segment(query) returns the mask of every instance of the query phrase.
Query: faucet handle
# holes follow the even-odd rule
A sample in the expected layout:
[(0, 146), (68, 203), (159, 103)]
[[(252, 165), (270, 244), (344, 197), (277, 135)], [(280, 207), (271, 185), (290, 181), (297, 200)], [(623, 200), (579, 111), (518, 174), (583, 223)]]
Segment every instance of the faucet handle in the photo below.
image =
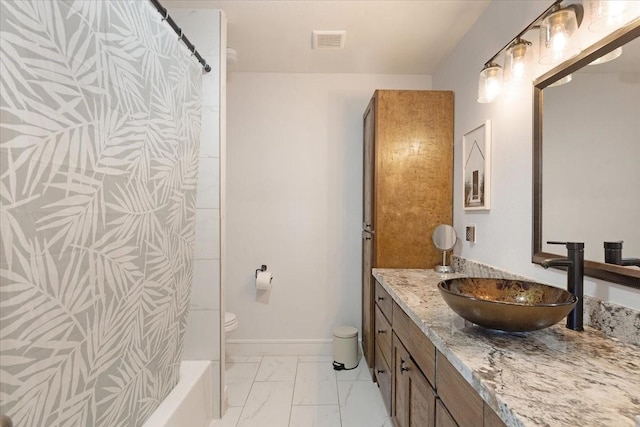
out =
[(547, 241), (547, 244), (560, 245), (565, 245), (567, 249), (573, 250), (578, 249), (584, 249), (584, 243), (582, 242), (569, 242), (551, 241)]

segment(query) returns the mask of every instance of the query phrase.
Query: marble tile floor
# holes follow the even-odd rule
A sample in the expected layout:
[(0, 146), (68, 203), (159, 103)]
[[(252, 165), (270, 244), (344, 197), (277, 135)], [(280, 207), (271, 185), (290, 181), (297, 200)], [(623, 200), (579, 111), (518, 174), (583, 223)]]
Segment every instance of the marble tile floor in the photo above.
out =
[(228, 356), (225, 375), (228, 388), (229, 407), (223, 418), (212, 423), (210, 427), (392, 427), (392, 422), (388, 417), (377, 385), (371, 381), (365, 360), (361, 359), (358, 367), (348, 371), (333, 371), (331, 356), (258, 356), (254, 357)]

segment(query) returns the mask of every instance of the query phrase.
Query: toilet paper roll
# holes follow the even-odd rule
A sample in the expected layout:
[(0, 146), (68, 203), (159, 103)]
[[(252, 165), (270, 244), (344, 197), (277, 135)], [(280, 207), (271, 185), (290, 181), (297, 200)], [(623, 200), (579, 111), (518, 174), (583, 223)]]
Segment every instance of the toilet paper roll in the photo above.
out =
[(271, 272), (266, 271), (262, 271), (257, 273), (256, 282), (256, 287), (258, 290), (262, 290), (266, 291), (271, 289), (272, 283), (272, 276)]

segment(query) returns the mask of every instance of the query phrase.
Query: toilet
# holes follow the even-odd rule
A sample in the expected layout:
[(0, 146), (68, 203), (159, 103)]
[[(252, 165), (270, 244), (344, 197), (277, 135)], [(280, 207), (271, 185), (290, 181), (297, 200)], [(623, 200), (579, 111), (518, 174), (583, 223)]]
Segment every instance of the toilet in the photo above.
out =
[(237, 329), (238, 325), (237, 317), (236, 317), (235, 313), (229, 312), (225, 312), (225, 333), (228, 333), (236, 329)]
[[(228, 336), (229, 333), (238, 328), (238, 324), (236, 314), (231, 312), (225, 312), (225, 336)], [(228, 387), (225, 383), (224, 388), (224, 396), (222, 404), (222, 409), (223, 413), (227, 411), (228, 405)], [(225, 358), (229, 357), (225, 353)]]

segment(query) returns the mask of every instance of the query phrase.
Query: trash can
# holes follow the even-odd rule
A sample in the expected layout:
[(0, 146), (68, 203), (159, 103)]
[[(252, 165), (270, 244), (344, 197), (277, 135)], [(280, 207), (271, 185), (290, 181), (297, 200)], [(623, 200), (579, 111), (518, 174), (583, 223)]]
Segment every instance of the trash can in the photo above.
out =
[(333, 366), (334, 370), (348, 370), (356, 368), (358, 365), (359, 360), (358, 355), (358, 332), (355, 327), (347, 326), (340, 326), (333, 329)]

